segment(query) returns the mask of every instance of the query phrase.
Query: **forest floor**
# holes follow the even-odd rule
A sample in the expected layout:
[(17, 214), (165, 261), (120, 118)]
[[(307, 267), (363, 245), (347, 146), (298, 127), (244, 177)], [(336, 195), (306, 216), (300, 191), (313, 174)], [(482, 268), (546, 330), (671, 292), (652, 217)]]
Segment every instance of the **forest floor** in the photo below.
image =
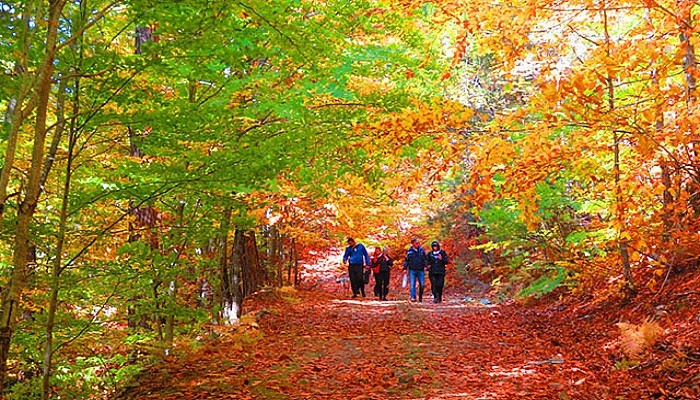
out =
[[(421, 303), (408, 303), (404, 292), (385, 302), (370, 299), (351, 300), (346, 291), (273, 291), (257, 294), (247, 302), (246, 315), (237, 328), (216, 327), (199, 348), (184, 355), (169, 358), (142, 374), (140, 380), (122, 394), (118, 399), (522, 399), (595, 399), (700, 398), (700, 375), (698, 343), (697, 291), (677, 287), (684, 292), (669, 293), (666, 298), (677, 303), (662, 306), (648, 302), (633, 307), (579, 296), (576, 301), (541, 301), (524, 304), (511, 300), (493, 304), (483, 301), (465, 301), (465, 293), (450, 293), (443, 304)], [(625, 359), (620, 352), (620, 331), (615, 324), (623, 320), (634, 321), (661, 309), (667, 338), (635, 362)], [(683, 301), (692, 301), (692, 307), (678, 306)]]

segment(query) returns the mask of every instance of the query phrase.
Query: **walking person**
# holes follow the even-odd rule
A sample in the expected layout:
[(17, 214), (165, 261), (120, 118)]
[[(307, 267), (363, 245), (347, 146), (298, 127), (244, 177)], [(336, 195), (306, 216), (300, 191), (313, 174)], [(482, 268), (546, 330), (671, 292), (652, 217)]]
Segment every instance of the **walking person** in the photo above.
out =
[(433, 241), (431, 245), (431, 251), (428, 255), (427, 259), (428, 265), (429, 276), (434, 303), (441, 303), (444, 285), (444, 281), (446, 272), (446, 266), (449, 262), (446, 252), (440, 248), (439, 242)]
[(411, 301), (416, 302), (416, 289), (415, 285), (417, 280), (419, 286), (418, 289), (418, 301), (422, 303), (422, 298), (424, 290), (425, 277), (424, 273), (427, 267), (427, 262), (425, 250), (420, 245), (420, 240), (414, 237), (411, 241), (411, 246), (408, 250), (405, 258), (403, 270), (408, 270)]
[(393, 261), (389, 255), (388, 248), (387, 246), (380, 250), (378, 246), (375, 250), (372, 262), (372, 268), (375, 278), (375, 294), (378, 294), (380, 300), (387, 300), (388, 288), (390, 277), (390, 268), (393, 264)]
[(370, 260), (369, 255), (366, 249), (362, 244), (358, 243), (352, 238), (348, 238), (347, 241), (348, 246), (345, 251), (343, 258), (343, 262), (348, 264), (348, 274), (350, 281), (352, 292), (353, 293), (352, 298), (357, 298), (360, 293), (365, 298), (364, 278), (363, 274), (365, 265), (368, 269), (370, 265)]
[(378, 260), (382, 253), (380, 247), (376, 247), (371, 257), (371, 270), (374, 277), (375, 284), (374, 287), (374, 296), (378, 298), (380, 295), (379, 278), (378, 276), (380, 268), (378, 264)]

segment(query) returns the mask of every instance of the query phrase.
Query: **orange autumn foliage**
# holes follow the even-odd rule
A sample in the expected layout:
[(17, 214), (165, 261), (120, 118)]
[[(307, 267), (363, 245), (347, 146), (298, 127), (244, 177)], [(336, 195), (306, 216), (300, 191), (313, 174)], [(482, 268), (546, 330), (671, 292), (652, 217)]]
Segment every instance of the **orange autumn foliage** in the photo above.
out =
[[(484, 116), (480, 128), (465, 141), (469, 166), (462, 193), (468, 193), (469, 209), (475, 213), (504, 198), (516, 203), (520, 219), (532, 232), (548, 227), (541, 219), (546, 204), (537, 191), (556, 180), (566, 182), (566, 195), (582, 205), (574, 214), (596, 223), (576, 228), (597, 234), (595, 245), (606, 250), (597, 254), (594, 265), (583, 269), (592, 276), (617, 273), (608, 266), (628, 263), (637, 270), (646, 265), (661, 271), (674, 266), (687, 266), (697, 262), (698, 228), (700, 160), (697, 155), (697, 96), (695, 87), (698, 73), (695, 57), (697, 18), (692, 2), (571, 1), (561, 2), (538, 0), (496, 4), (478, 1), (438, 1), (436, 18), (448, 21), (457, 32), (452, 47), (453, 82), (468, 60), (487, 55), (503, 89), (520, 83), (528, 94), (522, 102)], [(647, 287), (659, 287), (661, 273), (644, 277)], [(559, 257), (571, 257), (565, 250)], [(471, 82), (454, 82), (465, 86)]]

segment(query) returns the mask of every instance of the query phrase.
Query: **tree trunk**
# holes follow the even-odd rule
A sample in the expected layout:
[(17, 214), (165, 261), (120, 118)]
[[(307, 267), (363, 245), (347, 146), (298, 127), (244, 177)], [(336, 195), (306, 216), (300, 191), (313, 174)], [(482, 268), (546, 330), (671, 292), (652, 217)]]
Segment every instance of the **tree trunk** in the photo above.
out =
[(662, 238), (663, 243), (668, 243), (671, 237), (671, 232), (673, 228), (672, 220), (673, 204), (674, 200), (671, 191), (671, 187), (672, 183), (670, 170), (667, 161), (662, 159), (661, 161), (662, 181), (664, 186), (663, 197), (663, 206), (662, 221), (663, 223)]
[[(631, 271), (628, 244), (624, 237), (627, 229), (625, 220), (626, 214), (621, 185), (620, 150), (620, 133), (612, 126), (613, 140), (614, 164), (613, 169), (615, 188), (616, 218), (619, 226), (618, 235), (618, 243), (623, 273), (626, 281), (626, 292), (630, 295), (635, 292)], [(615, 110), (615, 104), (614, 81), (613, 76), (609, 74), (606, 78), (609, 112), (611, 115)], [(610, 56), (610, 45), (611, 41), (609, 32), (607, 10), (603, 8), (603, 17), (606, 51), (607, 55)]]
[(293, 284), (296, 288), (300, 283), (299, 268), (298, 270), (299, 264), (298, 255), (297, 251), (296, 238), (291, 238), (290, 262), (292, 266), (293, 274)]
[[(696, 57), (694, 51), (694, 47), (690, 41), (691, 33), (688, 33), (686, 28), (682, 28), (682, 32), (680, 33), (679, 38), (684, 48), (683, 66), (686, 82), (686, 92), (688, 99), (692, 98), (696, 87), (696, 80), (693, 72), (697, 65)], [(689, 14), (684, 22), (688, 24), (693, 23)]]
[(33, 111), (34, 105), (32, 100), (29, 104), (25, 106), (25, 101), (29, 93), (31, 79), (29, 76), (27, 55), (29, 46), (29, 28), (30, 14), (29, 5), (25, 5), (26, 9), (22, 13), (22, 39), (24, 50), (20, 63), (17, 64), (16, 72), (22, 76), (22, 82), (20, 90), (16, 97), (10, 100), (5, 117), (10, 126), (3, 165), (0, 171), (0, 227), (2, 226), (3, 216), (7, 199), (7, 191), (12, 168), (14, 164), (20, 129), (27, 116)]
[(59, 86), (57, 96), (57, 103), (56, 107), (57, 121), (51, 143), (43, 165), (39, 186), (41, 188), (45, 187), (46, 182), (54, 163), (55, 159), (65, 128), (65, 109), (66, 84), (65, 80), (61, 80)]
[[(130, 328), (144, 327), (148, 326), (147, 317), (144, 315), (138, 316), (139, 312), (136, 308), (138, 305), (138, 298), (132, 298), (127, 302), (134, 305), (127, 306), (127, 327)], [(129, 145), (129, 157), (142, 158), (143, 154), (138, 146), (136, 134), (132, 126), (127, 126), (127, 133)], [(141, 28), (137, 27), (135, 31), (134, 55), (140, 55), (142, 42), (149, 41), (151, 37), (149, 28)], [(135, 242), (141, 238), (140, 232), (138, 234), (136, 223), (133, 219), (129, 219), (127, 226), (128, 232), (128, 242)], [(131, 201), (129, 207), (129, 213), (136, 216), (139, 220), (140, 211), (139, 208), (135, 206), (135, 202)], [(145, 29), (143, 34), (139, 31)]]
[(2, 226), (3, 216), (6, 200), (7, 202), (7, 189), (15, 157), (17, 144), (19, 136), (19, 131), (23, 120), (21, 110), (15, 112), (13, 116), (4, 159), (4, 163), (0, 172), (0, 226)]
[(264, 267), (264, 281), (267, 282), (271, 281), (270, 262), (270, 257), (271, 235), (270, 236), (271, 229), (271, 225), (263, 225), (261, 228), (261, 245), (264, 250), (263, 257)]
[(24, 289), (27, 272), (27, 264), (30, 247), (30, 230), (39, 195), (41, 191), (40, 182), (44, 157), (44, 148), (46, 136), (46, 124), (57, 39), (59, 20), (64, 4), (63, 0), (50, 0), (49, 5), (49, 14), (46, 38), (46, 52), (44, 60), (38, 72), (38, 82), (36, 90), (36, 119), (34, 127), (34, 140), (28, 180), (24, 197), (20, 204), (15, 232), (15, 243), (13, 255), (13, 265), (10, 280), (3, 294), (2, 308), (0, 315), (0, 388), (3, 387), (7, 373), (7, 363), (14, 321), (19, 304), (20, 295)]
[[(175, 312), (177, 301), (177, 274), (176, 272), (169, 282), (168, 289), (168, 295), (166, 307), (165, 328), (165, 332), (166, 356), (170, 351), (174, 338), (175, 316)], [(180, 229), (183, 229), (184, 225), (184, 218), (185, 202), (180, 200), (177, 211), (178, 223)], [(177, 252), (174, 263), (171, 267), (178, 268), (179, 260), (186, 246), (187, 240), (186, 235), (183, 242), (180, 246), (174, 245)], [(176, 243), (176, 237), (171, 240), (172, 243)], [(176, 230), (173, 236), (179, 236)]]
[(283, 261), (280, 256), (282, 247), (282, 243), (281, 236), (278, 229), (277, 225), (272, 225), (270, 229), (270, 233), (271, 241), (269, 252), (270, 256), (269, 258), (270, 266), (275, 272), (276, 278), (276, 282), (277, 286), (283, 286), (283, 276), (282, 272), (283, 266)]
[(175, 313), (174, 307), (177, 294), (177, 288), (176, 281), (172, 280), (169, 284), (168, 291), (168, 303), (166, 309), (166, 314), (164, 328), (164, 343), (166, 344), (165, 355), (169, 355), (172, 345), (174, 339)]
[[(671, 193), (671, 185), (672, 185), (670, 168), (667, 161), (663, 158), (660, 161), (660, 166), (662, 173), (662, 183), (664, 187), (662, 202), (663, 207), (662, 212), (662, 242), (666, 243), (670, 240), (672, 225), (671, 218), (672, 212), (673, 196)], [(654, 129), (656, 133), (660, 135), (664, 128), (664, 122), (663, 111), (661, 106), (662, 100), (657, 100)], [(652, 82), (653, 88), (658, 94), (659, 90), (659, 83), (657, 71), (653, 69), (652, 74)]]
[(245, 245), (244, 259), (242, 265), (242, 274), (243, 296), (247, 296), (258, 290), (263, 281), (263, 271), (261, 267), (259, 254), (257, 246), (255, 231), (251, 230), (244, 233)]
[(228, 297), (230, 292), (229, 271), (228, 240), (232, 210), (229, 206), (224, 211), (220, 231), (217, 242), (217, 258), (219, 262), (219, 275), (220, 285), (213, 285), (212, 290), (213, 294), (212, 305), (212, 320), (214, 324), (219, 324), (222, 312), (223, 314), (222, 306), (228, 301)]
[[(689, 114), (696, 113), (695, 95), (696, 85), (697, 84), (695, 76), (697, 65), (697, 61), (693, 45), (691, 41), (693, 32), (692, 2), (679, 2), (680, 4), (682, 15), (680, 22), (680, 32), (679, 37), (684, 55), (683, 58), (683, 67), (686, 84), (686, 101)], [(700, 166), (698, 164), (700, 141), (696, 139), (696, 125), (691, 123), (689, 127), (690, 132), (688, 132), (690, 138), (689, 161), (691, 168), (690, 179), (688, 185), (689, 199), (690, 205), (693, 209), (696, 217), (700, 214)]]
[[(166, 356), (170, 352), (174, 338), (175, 316), (175, 310), (177, 302), (177, 274), (174, 275), (169, 282), (168, 289), (168, 296), (166, 308), (165, 327), (165, 332)], [(197, 85), (195, 79), (188, 79), (188, 98), (190, 105), (196, 102)], [(185, 200), (179, 199), (177, 214), (179, 228), (184, 230), (184, 220)], [(185, 248), (186, 238), (182, 246), (174, 249), (177, 251), (176, 260), (173, 267), (177, 269), (177, 262)], [(188, 170), (188, 162), (185, 160), (185, 170)], [(174, 237), (170, 242), (177, 243)]]
[[(49, 308), (47, 314), (47, 320), (45, 329), (46, 335), (46, 341), (44, 351), (42, 385), (42, 400), (48, 400), (50, 396), (50, 381), (52, 365), (52, 358), (54, 350), (53, 343), (53, 335), (56, 313), (58, 305), (58, 296), (60, 285), (60, 276), (62, 272), (62, 255), (65, 242), (71, 180), (75, 145), (77, 140), (76, 119), (80, 108), (79, 99), (80, 89), (79, 80), (77, 77), (73, 93), (73, 101), (72, 116), (69, 132), (69, 139), (66, 166), (66, 170), (59, 221), (59, 228), (55, 255), (52, 266), (51, 275)], [(59, 99), (57, 109), (59, 122), (65, 120), (63, 103), (65, 98), (64, 94), (59, 93)], [(60, 137), (61, 128), (57, 127), (56, 137)], [(44, 167), (47, 175), (50, 168)]]
[[(285, 284), (282, 278), (283, 272), (288, 266), (287, 261), (285, 255), (285, 247), (284, 247), (286, 240), (286, 234), (280, 234), (279, 244), (278, 249), (279, 252), (277, 258), (278, 258), (280, 275), (280, 280), (279, 285), (282, 286)], [(289, 284), (289, 282), (286, 283)]]
[[(219, 254), (221, 266), (223, 319), (225, 323), (235, 324), (241, 316), (243, 299), (257, 290), (262, 280), (262, 269), (254, 231), (246, 231), (237, 227), (234, 232), (233, 244), (230, 259), (225, 259), (226, 249), (224, 240), (220, 240)], [(228, 209), (224, 222), (229, 221), (232, 212)]]
[(236, 228), (234, 232), (233, 246), (230, 261), (227, 268), (228, 272), (227, 281), (228, 289), (224, 294), (223, 316), (225, 321), (229, 324), (234, 324), (238, 322), (242, 313), (243, 293), (241, 281), (241, 276), (242, 266), (245, 261), (245, 239), (243, 230)]
[(293, 252), (293, 248), (294, 244), (292, 238), (292, 242), (290, 245), (289, 255), (286, 261), (287, 277), (287, 281), (289, 285), (294, 286), (294, 281), (292, 277), (293, 269), (293, 259), (294, 255)]

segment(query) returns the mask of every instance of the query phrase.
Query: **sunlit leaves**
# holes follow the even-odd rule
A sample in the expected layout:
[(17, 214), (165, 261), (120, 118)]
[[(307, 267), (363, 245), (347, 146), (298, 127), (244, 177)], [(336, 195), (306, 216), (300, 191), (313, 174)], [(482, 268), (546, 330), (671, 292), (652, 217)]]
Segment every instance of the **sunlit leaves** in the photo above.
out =
[[(510, 213), (497, 215), (509, 224), (524, 223), (529, 235), (544, 235), (552, 248), (543, 247), (541, 257), (581, 255), (604, 265), (620, 263), (615, 252), (601, 251), (622, 242), (633, 248), (632, 263), (654, 262), (646, 256), (665, 247), (663, 240), (684, 241), (683, 227), (696, 226), (687, 210), (693, 203), (682, 187), (695, 179), (697, 162), (694, 151), (696, 117), (693, 87), (698, 71), (692, 64), (696, 35), (682, 42), (697, 23), (697, 14), (689, 2), (650, 2), (532, 1), (511, 3), (436, 1), (433, 18), (444, 18), (446, 37), (451, 38), (451, 48), (444, 53), (453, 60), (445, 74), (455, 86), (450, 96), (474, 107), (480, 128), (468, 136), (468, 165), (463, 191), (472, 211), (480, 215), (491, 238), (503, 227), (492, 211), (509, 204)], [(601, 271), (591, 267), (592, 276)]]

